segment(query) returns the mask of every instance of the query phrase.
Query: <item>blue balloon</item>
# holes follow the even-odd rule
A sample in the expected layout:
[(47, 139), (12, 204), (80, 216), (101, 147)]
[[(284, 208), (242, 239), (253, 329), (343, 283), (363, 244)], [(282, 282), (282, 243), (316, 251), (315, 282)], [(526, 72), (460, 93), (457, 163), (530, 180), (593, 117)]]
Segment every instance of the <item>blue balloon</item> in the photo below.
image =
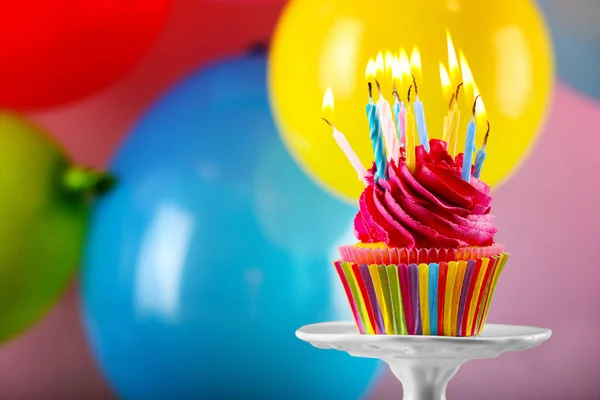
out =
[[(128, 399), (346, 399), (362, 397), (377, 374), (378, 364), (375, 360), (355, 359), (343, 353), (315, 349), (295, 338), (294, 330), (307, 323), (351, 318), (343, 291), (332, 265), (339, 244), (352, 241), (351, 224), (355, 209), (327, 195), (306, 177), (284, 149), (270, 114), (266, 86), (266, 61), (263, 55), (230, 59), (193, 74), (163, 97), (138, 124), (118, 153), (111, 169), (118, 178), (118, 187), (95, 206), (86, 252), (82, 288), (86, 328), (92, 348), (104, 373), (119, 395)], [(323, 140), (333, 140), (325, 134)]]

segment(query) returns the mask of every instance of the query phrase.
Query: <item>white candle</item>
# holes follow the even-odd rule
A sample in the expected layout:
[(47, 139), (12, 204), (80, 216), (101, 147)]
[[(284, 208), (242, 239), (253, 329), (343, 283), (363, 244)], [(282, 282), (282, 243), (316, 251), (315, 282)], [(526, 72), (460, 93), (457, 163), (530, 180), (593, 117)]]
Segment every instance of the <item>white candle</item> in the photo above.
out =
[(338, 130), (326, 119), (323, 120), (332, 128), (333, 132), (333, 136), (341, 150), (342, 150), (353, 167), (357, 173), (359, 180), (360, 180), (366, 183), (366, 177), (368, 173), (366, 169), (363, 165), (359, 158), (352, 148), (350, 144), (344, 135)]
[(389, 103), (380, 92), (378, 101), (377, 102), (377, 108), (379, 112), (380, 120), (381, 125), (386, 144), (388, 162), (393, 159), (397, 161), (400, 148), (400, 143), (397, 136), (395, 124), (394, 124), (392, 111)]

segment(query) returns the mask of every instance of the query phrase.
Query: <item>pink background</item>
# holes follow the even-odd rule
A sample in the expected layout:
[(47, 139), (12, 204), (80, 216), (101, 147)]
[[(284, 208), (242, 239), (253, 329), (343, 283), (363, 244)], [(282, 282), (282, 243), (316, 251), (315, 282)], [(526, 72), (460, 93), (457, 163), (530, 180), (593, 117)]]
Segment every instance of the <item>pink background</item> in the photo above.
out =
[[(600, 268), (595, 264), (600, 232), (600, 217), (596, 205), (600, 192), (597, 173), (600, 169), (600, 157), (596, 153), (599, 145), (600, 103), (585, 98), (562, 83), (556, 84), (554, 101), (546, 128), (537, 146), (518, 172), (507, 184), (495, 191), (494, 210), (500, 230), (499, 238), (513, 255), (500, 281), (488, 322), (534, 325), (551, 328), (554, 334), (549, 342), (534, 350), (504, 355), (497, 360), (476, 361), (466, 364), (450, 384), (448, 397), (464, 399), (600, 398), (600, 341), (597, 334), (600, 329)], [(227, 43), (206, 39), (204, 28), (198, 21), (198, 14), (206, 11), (194, 0), (175, 1), (175, 7), (167, 28), (153, 51), (137, 69), (117, 85), (85, 101), (58, 109), (32, 114), (33, 119), (49, 129), (66, 147), (78, 162), (96, 166), (104, 166), (122, 137), (152, 100), (180, 76), (216, 56), (232, 54), (251, 41), (269, 37), (281, 7), (277, 2), (263, 2), (242, 9), (244, 23), (228, 27)], [(97, 369), (85, 343), (79, 312), (77, 286), (75, 282), (59, 304), (33, 330), (0, 349), (0, 398), (5, 399), (110, 399), (112, 395)], [(401, 385), (387, 372), (371, 393), (371, 399), (400, 398)], [(231, 3), (211, 10), (211, 18), (225, 18), (235, 4)]]

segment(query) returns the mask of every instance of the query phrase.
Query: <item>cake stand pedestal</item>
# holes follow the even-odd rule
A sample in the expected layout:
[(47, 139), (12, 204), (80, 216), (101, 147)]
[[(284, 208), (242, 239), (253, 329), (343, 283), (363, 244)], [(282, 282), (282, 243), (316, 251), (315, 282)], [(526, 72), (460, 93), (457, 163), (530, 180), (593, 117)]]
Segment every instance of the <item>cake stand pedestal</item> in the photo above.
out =
[(472, 337), (413, 336), (403, 335), (360, 335), (353, 322), (327, 322), (305, 326), (296, 331), (296, 337), (321, 349), (332, 349), (348, 352), (351, 356), (381, 359), (387, 363), (396, 377), (402, 382), (404, 393), (404, 400), (441, 400), (446, 399), (445, 393), (447, 384), (465, 362), (476, 359), (494, 358), (507, 351), (520, 351), (535, 347), (548, 339), (551, 335), (551, 330), (533, 327), (491, 324), (485, 325), (481, 335)]

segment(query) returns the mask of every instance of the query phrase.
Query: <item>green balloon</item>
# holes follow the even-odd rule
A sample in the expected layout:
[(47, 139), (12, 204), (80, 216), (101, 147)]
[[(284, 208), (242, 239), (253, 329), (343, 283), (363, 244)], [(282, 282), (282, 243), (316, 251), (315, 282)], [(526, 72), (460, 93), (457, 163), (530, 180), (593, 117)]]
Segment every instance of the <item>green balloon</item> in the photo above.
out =
[(0, 113), (0, 344), (22, 332), (44, 314), (59, 297), (76, 271), (80, 259), (90, 203), (89, 195), (101, 181), (105, 187), (106, 180), (91, 171), (72, 166), (62, 150), (43, 130), (15, 114)]

